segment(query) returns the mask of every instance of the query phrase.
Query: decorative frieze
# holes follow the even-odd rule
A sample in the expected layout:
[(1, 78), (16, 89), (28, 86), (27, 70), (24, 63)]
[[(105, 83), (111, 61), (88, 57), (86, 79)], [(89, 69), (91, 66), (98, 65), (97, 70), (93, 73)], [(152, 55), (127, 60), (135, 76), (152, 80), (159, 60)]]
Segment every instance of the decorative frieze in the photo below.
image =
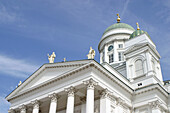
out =
[(87, 89), (91, 89), (94, 90), (94, 87), (99, 84), (91, 78), (89, 80), (85, 81), (82, 82), (87, 85)]

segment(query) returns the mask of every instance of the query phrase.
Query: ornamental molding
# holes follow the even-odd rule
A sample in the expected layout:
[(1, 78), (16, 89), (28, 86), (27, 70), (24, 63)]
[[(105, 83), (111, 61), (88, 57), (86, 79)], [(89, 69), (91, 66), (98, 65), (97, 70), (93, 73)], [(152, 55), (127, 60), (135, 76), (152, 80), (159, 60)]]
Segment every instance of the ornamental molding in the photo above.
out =
[(91, 90), (90, 89), (94, 90), (94, 87), (99, 84), (91, 78), (88, 80), (82, 82), (86, 85), (87, 85), (87, 90)]
[(129, 86), (127, 85), (122, 81), (110, 72), (100, 65), (94, 60), (89, 60), (92, 62), (89, 62), (89, 63), (75, 69), (70, 72), (66, 73), (65, 73), (62, 75), (52, 79), (44, 83), (37, 85), (37, 86), (30, 89), (26, 90), (23, 92), (12, 97), (8, 99), (7, 100), (9, 101), (15, 99), (19, 97), (26, 96), (24, 95), (32, 92), (38, 89), (42, 88), (51, 84), (57, 81), (59, 81), (66, 78), (67, 77), (71, 76), (88, 68), (93, 67), (99, 71), (101, 72), (101, 74), (105, 75), (107, 77), (117, 84), (122, 88), (128, 92), (128, 93), (133, 94), (133, 89)]
[[(162, 89), (164, 88), (160, 86), (158, 82), (157, 84), (151, 84), (147, 86), (142, 87), (138, 89), (136, 89), (135, 93), (134, 91), (135, 95), (139, 95), (147, 92), (157, 90), (158, 91), (166, 97), (168, 97), (168, 94), (166, 90), (164, 89)], [(141, 89), (143, 91), (137, 91)]]

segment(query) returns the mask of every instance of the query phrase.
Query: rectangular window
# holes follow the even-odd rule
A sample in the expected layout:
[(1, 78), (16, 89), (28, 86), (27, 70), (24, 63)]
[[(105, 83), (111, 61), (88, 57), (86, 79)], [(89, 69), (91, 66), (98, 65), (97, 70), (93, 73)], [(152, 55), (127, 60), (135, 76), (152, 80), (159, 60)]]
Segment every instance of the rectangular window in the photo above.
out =
[(119, 48), (123, 48), (123, 44), (119, 44), (118, 46)]
[(103, 50), (102, 59), (103, 64), (105, 61), (105, 52)]
[(119, 61), (123, 61), (123, 52), (119, 52), (118, 55)]
[(114, 61), (114, 56), (115, 55), (111, 54), (109, 56), (109, 63), (115, 62)]

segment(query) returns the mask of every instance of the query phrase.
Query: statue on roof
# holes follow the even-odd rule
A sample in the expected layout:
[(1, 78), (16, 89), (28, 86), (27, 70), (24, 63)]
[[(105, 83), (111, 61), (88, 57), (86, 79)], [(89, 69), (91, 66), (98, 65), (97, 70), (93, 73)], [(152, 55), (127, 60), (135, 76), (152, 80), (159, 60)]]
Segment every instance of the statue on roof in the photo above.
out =
[(54, 63), (54, 60), (56, 56), (54, 51), (51, 55), (47, 54), (49, 62), (50, 63)]
[(87, 55), (88, 59), (94, 59), (95, 55), (95, 50), (91, 48), (93, 47), (90, 47), (89, 54)]

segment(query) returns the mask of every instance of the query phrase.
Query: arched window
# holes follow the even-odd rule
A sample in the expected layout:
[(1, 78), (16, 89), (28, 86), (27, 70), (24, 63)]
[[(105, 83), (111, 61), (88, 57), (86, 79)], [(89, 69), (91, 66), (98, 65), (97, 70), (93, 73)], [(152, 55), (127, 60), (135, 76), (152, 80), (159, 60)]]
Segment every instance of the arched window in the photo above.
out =
[(135, 66), (135, 70), (136, 76), (139, 76), (144, 74), (143, 65), (142, 60), (138, 59), (137, 61), (136, 59)]

